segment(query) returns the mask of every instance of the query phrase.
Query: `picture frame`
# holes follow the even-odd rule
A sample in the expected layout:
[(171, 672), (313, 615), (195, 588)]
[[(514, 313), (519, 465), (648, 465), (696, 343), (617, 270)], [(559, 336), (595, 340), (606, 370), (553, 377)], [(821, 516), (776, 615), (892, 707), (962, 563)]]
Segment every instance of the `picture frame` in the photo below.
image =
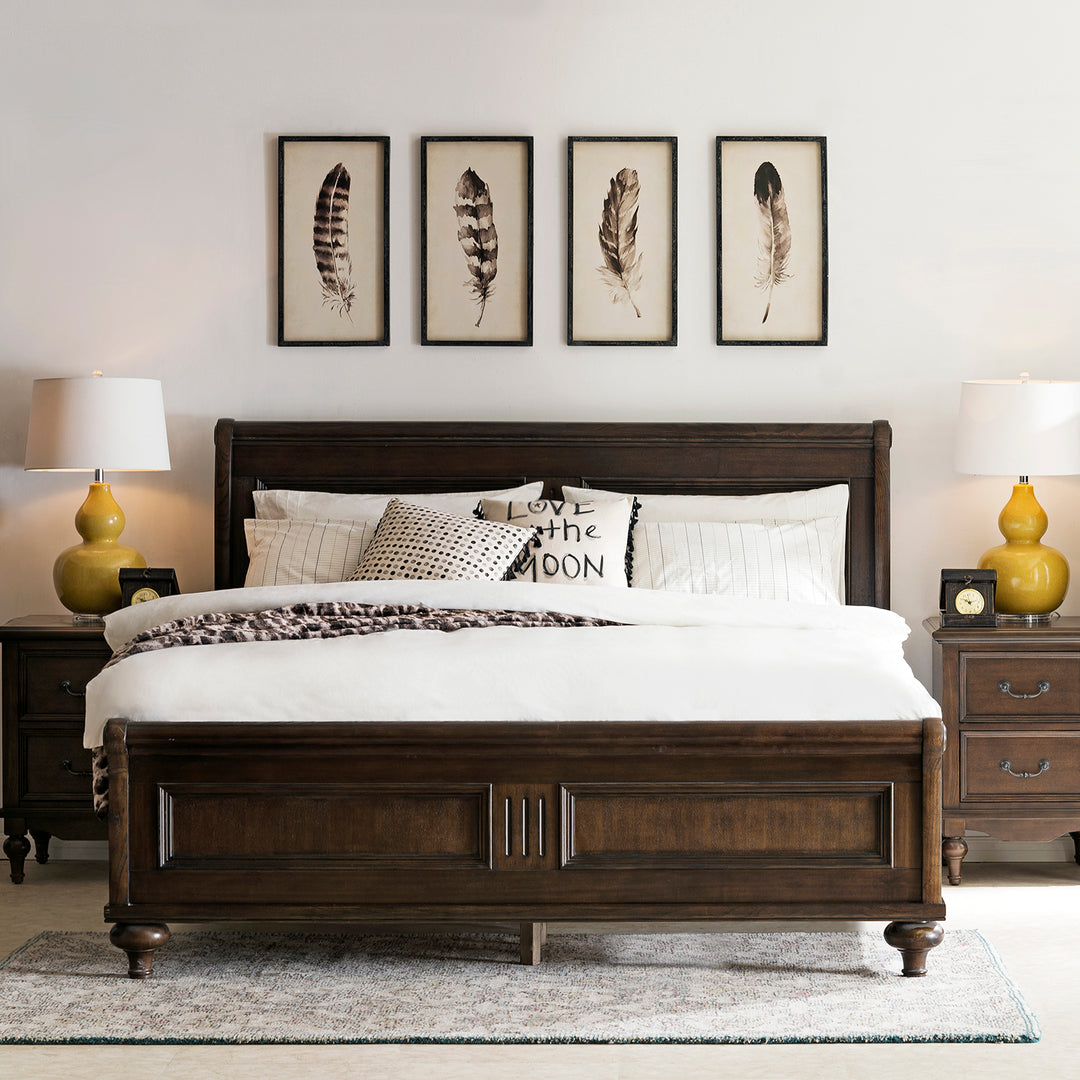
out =
[(718, 136), (716, 140), (717, 345), (827, 345), (828, 332), (828, 260), (826, 140), (824, 136)]
[(570, 136), (567, 147), (568, 202), (567, 341), (569, 345), (644, 345), (673, 346), (677, 344), (677, 223), (678, 193), (677, 138), (673, 136)]
[(278, 346), (343, 346), (390, 345), (389, 217), (390, 137), (384, 136), (316, 135), (281, 135), (278, 140)]
[(421, 344), (452, 346), (531, 346), (533, 342), (533, 136), (422, 136), (420, 146), (420, 196)]

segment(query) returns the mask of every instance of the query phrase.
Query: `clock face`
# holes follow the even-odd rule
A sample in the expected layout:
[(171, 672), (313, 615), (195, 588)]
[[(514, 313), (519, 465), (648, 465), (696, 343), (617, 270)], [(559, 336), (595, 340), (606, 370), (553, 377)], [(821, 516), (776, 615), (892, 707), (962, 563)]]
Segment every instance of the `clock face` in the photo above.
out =
[(135, 592), (131, 598), (131, 604), (138, 604), (159, 598), (159, 593), (151, 587), (142, 587)]
[(982, 613), (985, 607), (985, 598), (979, 590), (969, 587), (958, 592), (954, 601), (955, 610), (961, 615), (977, 615)]

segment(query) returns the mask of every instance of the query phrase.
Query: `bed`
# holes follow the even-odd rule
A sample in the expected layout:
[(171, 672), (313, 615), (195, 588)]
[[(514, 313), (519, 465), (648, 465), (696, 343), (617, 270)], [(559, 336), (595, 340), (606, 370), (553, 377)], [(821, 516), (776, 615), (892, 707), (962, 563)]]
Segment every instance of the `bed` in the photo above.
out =
[[(205, 922), (514, 927), (523, 963), (539, 963), (547, 922), (803, 919), (886, 921), (885, 938), (901, 952), (903, 975), (924, 975), (928, 952), (941, 940), (940, 779), (943, 727), (931, 698), (916, 716), (881, 717), (870, 697), (845, 719), (789, 719), (769, 715), (767, 679), (726, 675), (734, 699), (755, 704), (716, 720), (708, 710), (625, 719), (577, 714), (500, 718), (478, 684), (475, 713), (328, 719), (321, 706), (237, 720), (238, 693), (205, 698), (201, 716), (106, 712), (110, 876), (106, 919), (135, 979), (151, 975), (154, 951), (169, 939), (169, 922)], [(222, 420), (216, 426), (215, 586), (222, 598), (235, 596), (249, 571), (246, 532), (257, 492), (409, 493), (490, 491), (542, 480), (544, 498), (557, 498), (564, 485), (618, 492), (741, 496), (846, 486), (843, 599), (885, 619), (889, 603), (889, 424), (267, 422)], [(501, 590), (556, 590), (550, 595), (615, 594), (617, 622), (634, 621), (643, 590), (497, 583)], [(523, 675), (538, 685), (559, 684), (561, 667), (544, 651)], [(355, 698), (379, 702), (378, 671), (356, 669)], [(425, 686), (426, 662), (394, 682)]]

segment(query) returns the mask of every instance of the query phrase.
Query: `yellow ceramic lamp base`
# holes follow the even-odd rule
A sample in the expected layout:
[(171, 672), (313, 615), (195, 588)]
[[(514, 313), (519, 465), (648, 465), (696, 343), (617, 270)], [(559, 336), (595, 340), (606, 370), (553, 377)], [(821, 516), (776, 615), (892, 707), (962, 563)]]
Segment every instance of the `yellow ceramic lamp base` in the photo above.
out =
[(1012, 496), (999, 516), (998, 526), (1007, 543), (990, 549), (979, 559), (979, 569), (995, 569), (998, 576), (995, 597), (995, 608), (999, 613), (1017, 615), (1039, 615), (1052, 613), (1060, 606), (1067, 592), (1069, 580), (1069, 564), (1061, 552), (1040, 542), (1048, 526), (1047, 515), (1035, 497), (1031, 483), (1016, 483)]
[(61, 603), (76, 614), (101, 615), (118, 609), (122, 602), (118, 571), (126, 567), (146, 567), (146, 561), (137, 550), (117, 543), (125, 524), (124, 514), (113, 498), (109, 483), (95, 482), (90, 485), (87, 498), (76, 514), (75, 525), (84, 542), (67, 549), (59, 555), (54, 565), (53, 575), (54, 585)]

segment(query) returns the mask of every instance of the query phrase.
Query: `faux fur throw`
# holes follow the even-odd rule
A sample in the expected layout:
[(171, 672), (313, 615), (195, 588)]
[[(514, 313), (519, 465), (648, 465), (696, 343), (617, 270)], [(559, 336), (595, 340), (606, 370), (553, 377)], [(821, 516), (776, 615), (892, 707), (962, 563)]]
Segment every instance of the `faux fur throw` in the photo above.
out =
[[(244, 642), (331, 638), (411, 629), (448, 632), (462, 629), (493, 626), (546, 627), (611, 626), (611, 621), (550, 611), (445, 609), (403, 604), (369, 604), (331, 602), (297, 604), (251, 613), (208, 613), (163, 623), (135, 636), (108, 661), (106, 668), (140, 653), (172, 647)], [(92, 753), (94, 810), (101, 819), (107, 816), (107, 759), (103, 747), (96, 747)]]

